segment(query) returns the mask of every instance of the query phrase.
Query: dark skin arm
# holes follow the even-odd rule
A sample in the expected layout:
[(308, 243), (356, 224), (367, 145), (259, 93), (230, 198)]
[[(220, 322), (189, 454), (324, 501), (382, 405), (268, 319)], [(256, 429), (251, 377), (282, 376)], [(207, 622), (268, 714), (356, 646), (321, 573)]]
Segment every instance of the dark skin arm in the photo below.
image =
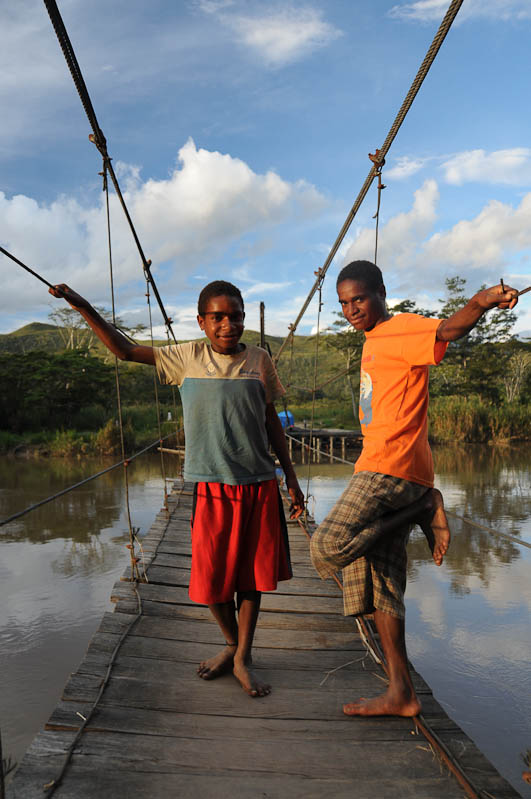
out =
[(269, 440), (285, 474), (286, 478), (286, 485), (292, 501), (290, 508), (290, 518), (295, 519), (299, 517), (304, 510), (305, 505), (303, 492), (300, 488), (289, 454), (284, 431), (274, 406), (271, 402), (266, 405), (266, 428)]
[(518, 301), (518, 291), (508, 286), (498, 285), (479, 292), (472, 297), (467, 304), (450, 317), (442, 321), (437, 330), (436, 336), (438, 341), (454, 341), (460, 339), (472, 330), (483, 314), (491, 308), (510, 309), (514, 308)]
[(152, 347), (134, 344), (130, 341), (111, 324), (101, 317), (88, 301), (64, 284), (59, 284), (49, 289), (49, 293), (58, 298), (63, 298), (76, 310), (81, 314), (87, 323), (106, 347), (121, 360), (133, 361), (150, 365), (155, 365), (155, 359)]

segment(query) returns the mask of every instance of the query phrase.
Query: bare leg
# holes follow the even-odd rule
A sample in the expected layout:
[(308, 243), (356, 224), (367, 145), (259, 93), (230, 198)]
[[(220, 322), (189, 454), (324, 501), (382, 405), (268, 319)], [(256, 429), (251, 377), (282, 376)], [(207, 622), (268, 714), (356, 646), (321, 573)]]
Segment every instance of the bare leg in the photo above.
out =
[(234, 599), (229, 602), (209, 605), (209, 609), (218, 623), (226, 642), (225, 648), (219, 652), (216, 656), (200, 663), (197, 670), (198, 675), (203, 679), (210, 680), (215, 678), (231, 670), (233, 666), (234, 655), (237, 649), (238, 637), (238, 625), (236, 620)]
[(346, 715), (370, 716), (393, 715), (410, 717), (419, 714), (421, 706), (414, 689), (409, 670), (405, 641), (405, 625), (403, 620), (382, 611), (374, 610), (374, 619), (388, 667), (389, 685), (384, 694), (370, 700), (360, 699), (355, 702), (344, 705), (343, 710)]
[(271, 686), (259, 681), (249, 667), (252, 662), (251, 652), (255, 629), (260, 609), (261, 593), (256, 591), (238, 592), (238, 645), (234, 657), (233, 673), (240, 683), (244, 691), (253, 697), (260, 697), (268, 695), (271, 690)]
[(427, 492), (427, 498), (430, 505), (426, 510), (416, 521), (423, 531), (426, 537), (432, 553), (433, 559), (436, 565), (440, 566), (449, 547), (451, 535), (444, 507), (443, 498), (441, 492), (437, 489), (433, 488)]
[(427, 538), (436, 565), (440, 566), (449, 547), (451, 535), (444, 507), (442, 493), (437, 489), (433, 488), (427, 490), (425, 494), (417, 501), (396, 511), (383, 515), (380, 520), (380, 535), (386, 535), (393, 532), (397, 528), (409, 523), (419, 525)]

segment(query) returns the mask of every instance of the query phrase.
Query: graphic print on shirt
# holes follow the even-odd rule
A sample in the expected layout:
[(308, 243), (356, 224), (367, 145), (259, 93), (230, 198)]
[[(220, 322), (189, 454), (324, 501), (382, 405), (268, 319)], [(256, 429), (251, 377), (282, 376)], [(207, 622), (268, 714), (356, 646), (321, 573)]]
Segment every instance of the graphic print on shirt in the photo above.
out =
[(361, 425), (369, 425), (372, 420), (372, 399), (373, 387), (371, 378), (369, 373), (362, 369), (360, 376), (360, 406), (363, 416), (360, 420)]

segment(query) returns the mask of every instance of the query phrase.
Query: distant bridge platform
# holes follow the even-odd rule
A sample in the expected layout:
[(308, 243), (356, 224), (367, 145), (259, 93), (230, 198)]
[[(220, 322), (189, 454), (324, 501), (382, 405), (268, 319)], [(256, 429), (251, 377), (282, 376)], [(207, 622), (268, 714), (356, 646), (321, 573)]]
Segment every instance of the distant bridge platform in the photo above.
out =
[(285, 428), (289, 452), (291, 457), (300, 455), (303, 464), (308, 458), (316, 462), (327, 459), (331, 462), (336, 458), (346, 459), (347, 448), (361, 448), (363, 436), (360, 430), (349, 430), (330, 428), (321, 428), (311, 429), (307, 427), (293, 425)]

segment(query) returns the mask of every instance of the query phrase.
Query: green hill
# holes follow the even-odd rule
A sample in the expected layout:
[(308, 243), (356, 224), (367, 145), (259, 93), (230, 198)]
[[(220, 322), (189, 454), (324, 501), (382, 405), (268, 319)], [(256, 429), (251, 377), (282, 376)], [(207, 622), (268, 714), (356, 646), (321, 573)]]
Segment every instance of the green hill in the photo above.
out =
[(56, 326), (45, 323), (34, 322), (26, 325), (13, 332), (6, 334), (0, 334), (0, 353), (24, 353), (36, 350), (42, 349), (52, 352), (58, 352), (64, 349), (64, 344), (59, 330)]
[[(315, 349), (315, 336), (294, 335), (293, 350), (289, 347), (285, 350), (279, 364), (279, 374), (284, 385), (291, 386), (289, 393), (292, 399), (304, 402), (310, 398), (313, 380)], [(64, 352), (68, 335), (66, 329), (46, 323), (33, 322), (7, 334), (0, 335), (0, 354), (13, 353), (27, 353), (37, 350), (44, 350), (50, 353)], [(320, 343), (318, 371), (316, 384), (319, 386), (344, 368), (345, 363), (337, 352), (326, 344), (326, 336), (322, 336)], [(343, 398), (350, 402), (344, 379), (340, 379), (326, 386), (319, 396), (337, 399)], [(88, 346), (92, 355), (110, 363), (113, 359), (102, 343), (94, 336)], [(279, 349), (284, 339), (280, 336), (266, 335), (265, 339), (273, 356)], [(242, 339), (244, 343), (258, 345), (260, 340), (260, 335), (257, 331), (245, 330)], [(166, 345), (166, 340), (155, 340), (155, 346)], [(149, 340), (143, 339), (138, 342), (150, 345)], [(128, 364), (128, 367), (135, 369), (137, 364)], [(355, 383), (358, 378), (354, 376)]]

